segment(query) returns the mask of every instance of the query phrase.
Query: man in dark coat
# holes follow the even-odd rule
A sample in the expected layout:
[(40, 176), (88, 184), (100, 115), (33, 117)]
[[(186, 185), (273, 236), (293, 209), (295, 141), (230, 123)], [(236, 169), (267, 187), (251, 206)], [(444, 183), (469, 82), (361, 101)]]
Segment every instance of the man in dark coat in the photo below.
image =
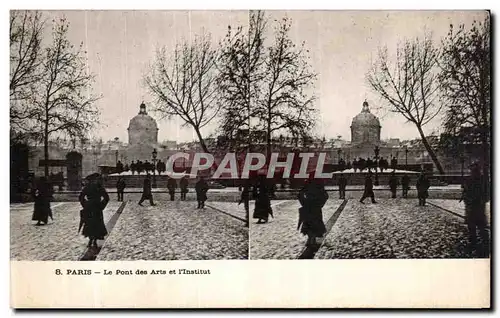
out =
[(407, 198), (408, 196), (408, 192), (409, 188), (410, 180), (409, 176), (406, 174), (404, 174), (401, 181), (402, 187), (402, 196), (403, 198)]
[(180, 184), (181, 200), (186, 200), (186, 195), (188, 192), (188, 181), (187, 176), (184, 176), (182, 179), (181, 177)]
[(487, 223), (485, 208), (486, 200), (487, 196), (483, 178), (478, 164), (474, 163), (471, 167), (471, 174), (464, 182), (462, 198), (465, 204), (465, 221), (467, 225), (469, 234), (469, 240), (472, 245), (476, 245), (477, 241), (477, 236), (476, 229), (479, 230), (480, 237), (483, 244), (487, 244), (489, 240), (488, 234), (486, 229)]
[(99, 174), (92, 174), (86, 178), (87, 180), (87, 185), (82, 190), (79, 196), (79, 200), (83, 209), (81, 212), (81, 226), (83, 222), (83, 229), (82, 233), (84, 236), (89, 238), (88, 246), (97, 248), (97, 239), (103, 240), (108, 233), (103, 218), (103, 212), (109, 201), (109, 196), (102, 184)]
[(391, 170), (392, 168), (394, 172), (395, 169), (396, 171), (397, 165), (398, 162), (396, 157), (393, 157), (391, 160)]
[(143, 188), (143, 192), (140, 201), (137, 203), (142, 206), (142, 202), (144, 202), (147, 198), (149, 201), (151, 206), (155, 206), (157, 204), (154, 204), (153, 199), (151, 186), (151, 182), (149, 174), (148, 174), (144, 180)]
[(50, 201), (52, 196), (52, 186), (45, 177), (41, 177), (38, 183), (36, 184), (34, 194), (34, 211), (32, 217), (32, 221), (37, 221), (36, 225), (39, 226), (43, 223), (44, 225), (48, 223), (49, 216), (52, 220), (52, 213), (50, 205)]
[(248, 182), (244, 185), (241, 195), (240, 200), (238, 204), (239, 205), (244, 202), (244, 206), (246, 214), (246, 227), (250, 226), (249, 225), (249, 208), (250, 190), (250, 186)]
[(259, 176), (259, 180), (256, 189), (257, 189), (255, 199), (255, 206), (253, 216), (254, 219), (258, 219), (257, 224), (268, 222), (269, 215), (272, 215), (271, 203), (269, 187), (266, 181), (265, 176)]
[(363, 200), (364, 201), (367, 197), (370, 197), (373, 204), (377, 203), (375, 200), (373, 188), (372, 174), (370, 171), (365, 178), (364, 191), (362, 198), (360, 199), (360, 203), (364, 204)]
[(347, 180), (344, 175), (345, 174), (340, 174), (338, 182), (339, 190), (339, 199), (345, 199), (345, 194), (347, 182)]
[(120, 177), (117, 182), (116, 188), (117, 186), (117, 191), (118, 201), (123, 202), (124, 188), (125, 190), (126, 184), (123, 178), (121, 177)]
[(174, 178), (170, 177), (169, 176), (167, 183), (167, 188), (169, 192), (170, 196), (170, 200), (173, 201), (174, 201), (175, 197), (175, 191), (177, 187), (177, 184)]
[(298, 227), (301, 233), (308, 236), (307, 245), (317, 245), (316, 238), (323, 237), (326, 232), (326, 228), (323, 220), (322, 209), (328, 199), (328, 195), (321, 180), (310, 178), (304, 187), (299, 193), (298, 198), (299, 201), (302, 206), (299, 210), (299, 220)]
[(390, 176), (389, 181), (389, 185), (392, 196), (390, 197), (395, 198), (396, 198), (397, 187), (398, 185), (398, 180), (396, 176), (394, 171), (393, 171)]
[(207, 183), (203, 177), (200, 177), (198, 182), (196, 183), (195, 188), (197, 199), (198, 204), (197, 209), (200, 209), (204, 208), (204, 204), (207, 199), (207, 195), (206, 195), (209, 189), (208, 183)]
[(428, 197), (428, 190), (430, 186), (430, 183), (424, 172), (422, 172), (419, 177), (416, 183), (416, 186), (418, 194), (419, 206), (425, 206), (426, 202), (426, 198)]

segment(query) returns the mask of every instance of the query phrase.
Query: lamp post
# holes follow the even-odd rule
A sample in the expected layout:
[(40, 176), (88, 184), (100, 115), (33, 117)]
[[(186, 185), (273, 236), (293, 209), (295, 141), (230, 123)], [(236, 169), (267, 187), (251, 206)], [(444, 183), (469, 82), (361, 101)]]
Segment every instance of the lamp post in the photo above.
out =
[(378, 168), (377, 170), (378, 164), (378, 159), (380, 150), (378, 146), (375, 146), (374, 150), (375, 154), (375, 180), (374, 185), (378, 186), (379, 185), (378, 174)]
[(156, 168), (157, 152), (155, 147), (152, 153), (153, 169), (153, 178), (152, 187), (155, 188), (157, 187), (155, 175)]

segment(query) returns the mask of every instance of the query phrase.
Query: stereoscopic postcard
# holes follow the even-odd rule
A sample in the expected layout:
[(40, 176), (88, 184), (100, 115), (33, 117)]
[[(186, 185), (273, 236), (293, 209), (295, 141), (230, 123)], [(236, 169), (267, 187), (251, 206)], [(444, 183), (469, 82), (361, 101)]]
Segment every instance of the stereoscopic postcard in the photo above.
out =
[(10, 223), (11, 307), (20, 308), (490, 308), (491, 170), (491, 45), (489, 10), (464, 11), (204, 10), (10, 10)]

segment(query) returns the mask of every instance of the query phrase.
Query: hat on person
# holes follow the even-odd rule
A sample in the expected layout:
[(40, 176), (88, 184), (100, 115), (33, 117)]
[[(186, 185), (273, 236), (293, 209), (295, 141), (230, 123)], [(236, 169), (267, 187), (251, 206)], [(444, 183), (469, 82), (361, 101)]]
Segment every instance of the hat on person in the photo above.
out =
[(98, 173), (94, 173), (89, 175), (84, 179), (88, 181), (93, 181), (98, 179), (102, 176)]

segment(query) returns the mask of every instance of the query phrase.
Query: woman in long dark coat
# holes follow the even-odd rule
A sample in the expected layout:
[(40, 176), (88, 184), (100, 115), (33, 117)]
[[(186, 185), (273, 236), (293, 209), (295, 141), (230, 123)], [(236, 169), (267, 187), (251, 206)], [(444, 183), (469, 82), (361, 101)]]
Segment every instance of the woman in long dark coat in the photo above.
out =
[(196, 183), (195, 188), (196, 195), (198, 204), (197, 209), (201, 209), (204, 208), (204, 204), (207, 199), (207, 193), (209, 189), (208, 183), (205, 181), (203, 177), (200, 177), (199, 181)]
[(299, 210), (299, 223), (298, 227), (301, 233), (308, 236), (307, 245), (316, 244), (316, 237), (322, 237), (326, 232), (326, 228), (324, 222), (323, 223), (322, 209), (329, 197), (321, 181), (316, 179), (310, 179), (309, 181), (299, 193), (298, 200), (302, 206)]
[(94, 174), (87, 177), (88, 183), (80, 193), (79, 200), (83, 208), (82, 213), (83, 230), (82, 233), (84, 236), (89, 238), (89, 247), (97, 247), (97, 241), (98, 239), (102, 240), (108, 233), (103, 218), (103, 211), (109, 201), (109, 196), (99, 179), (99, 174)]
[(264, 178), (261, 178), (260, 183), (259, 181), (258, 189), (255, 201), (255, 206), (253, 216), (254, 219), (258, 219), (257, 223), (267, 223), (270, 214), (272, 217), (272, 210), (271, 206), (269, 189), (266, 184)]
[(416, 185), (419, 203), (419, 206), (425, 206), (426, 202), (426, 198), (428, 197), (428, 190), (430, 186), (430, 184), (429, 180), (423, 172), (422, 172), (417, 180)]
[(32, 216), (32, 221), (37, 221), (36, 225), (39, 226), (43, 224), (44, 225), (48, 223), (48, 218), (51, 217), (52, 219), (52, 213), (50, 205), (50, 201), (52, 196), (52, 191), (51, 184), (47, 181), (45, 177), (41, 177), (36, 187), (34, 195), (34, 212)]

